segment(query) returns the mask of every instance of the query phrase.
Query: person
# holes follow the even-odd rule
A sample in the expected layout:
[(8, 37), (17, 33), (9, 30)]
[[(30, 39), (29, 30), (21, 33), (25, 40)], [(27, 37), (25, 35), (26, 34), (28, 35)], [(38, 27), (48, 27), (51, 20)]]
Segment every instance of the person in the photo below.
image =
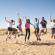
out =
[(25, 29), (26, 29), (25, 41), (26, 43), (27, 34), (28, 36), (28, 41), (30, 38), (30, 19), (26, 19)]
[[(10, 37), (12, 33), (13, 27), (14, 24), (15, 26), (15, 21), (13, 20), (7, 20), (5, 16), (5, 20), (8, 24), (9, 22), (8, 33), (8, 37), (6, 37), (10, 39), (12, 37)], [(6, 40), (7, 40), (7, 39), (6, 38)]]
[(40, 23), (42, 27), (41, 31), (40, 32), (40, 36), (42, 32), (43, 33), (46, 34), (47, 32), (47, 21), (43, 18), (45, 17), (42, 17), (42, 21)]
[(52, 29), (51, 27), (52, 33), (51, 38), (53, 38), (53, 36), (55, 40), (55, 19), (50, 19), (50, 20), (52, 24)]
[(41, 41), (39, 34), (39, 21), (36, 17), (35, 19), (34, 26), (35, 30), (35, 34), (37, 38), (37, 40), (40, 40)]
[(20, 17), (18, 20), (18, 26), (17, 27), (21, 33), (22, 34), (23, 33), (22, 30), (22, 21)]

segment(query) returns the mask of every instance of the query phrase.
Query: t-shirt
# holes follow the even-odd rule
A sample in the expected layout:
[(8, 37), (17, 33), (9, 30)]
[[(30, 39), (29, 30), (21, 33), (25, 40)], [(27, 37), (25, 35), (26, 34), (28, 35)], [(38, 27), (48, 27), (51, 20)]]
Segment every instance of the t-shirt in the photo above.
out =
[(22, 25), (22, 21), (19, 21), (19, 25), (21, 26)]
[(34, 28), (39, 28), (39, 23), (37, 22), (34, 23)]
[(52, 24), (51, 27), (54, 28), (55, 28), (55, 23), (53, 22), (50, 23)]
[(20, 22), (18, 22), (20, 29), (22, 25), (22, 21), (19, 21)]
[(26, 23), (25, 26), (26, 29), (30, 29), (30, 23)]
[(47, 22), (44, 20), (42, 20), (41, 23), (42, 27), (45, 28), (46, 28), (46, 26)]
[(9, 22), (9, 27), (13, 28), (11, 27), (13, 27), (13, 23), (11, 22)]

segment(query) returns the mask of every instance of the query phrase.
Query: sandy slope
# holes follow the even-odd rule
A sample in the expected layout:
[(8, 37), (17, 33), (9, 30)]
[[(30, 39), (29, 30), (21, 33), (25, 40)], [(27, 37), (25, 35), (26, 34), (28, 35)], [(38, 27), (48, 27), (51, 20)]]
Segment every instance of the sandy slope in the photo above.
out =
[[(39, 41), (37, 42), (36, 38), (33, 32), (32, 31), (30, 38), (30, 40), (25, 43), (24, 39), (25, 37), (26, 36), (22, 36), (18, 37), (18, 35), (16, 39), (15, 40), (13, 35), (11, 39), (7, 39), (9, 40), (7, 42), (6, 39), (7, 35), (0, 35), (0, 55), (55, 55), (55, 40), (53, 39), (51, 39), (51, 34), (49, 33), (45, 35), (41, 36), (41, 42), (39, 42)], [(38, 45), (38, 42), (40, 43)]]

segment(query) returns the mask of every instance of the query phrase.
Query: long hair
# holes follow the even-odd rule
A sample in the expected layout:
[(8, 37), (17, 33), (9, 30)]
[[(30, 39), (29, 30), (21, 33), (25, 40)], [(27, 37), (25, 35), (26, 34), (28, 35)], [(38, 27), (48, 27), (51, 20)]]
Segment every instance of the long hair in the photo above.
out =
[(26, 22), (29, 23), (30, 23), (30, 19), (26, 19)]

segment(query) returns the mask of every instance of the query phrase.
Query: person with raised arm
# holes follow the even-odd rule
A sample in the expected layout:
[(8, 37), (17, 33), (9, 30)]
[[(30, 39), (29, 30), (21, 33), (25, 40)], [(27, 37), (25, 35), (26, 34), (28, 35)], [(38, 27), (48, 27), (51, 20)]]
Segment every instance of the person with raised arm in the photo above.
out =
[(26, 41), (27, 35), (28, 37), (28, 41), (30, 38), (30, 19), (26, 19), (25, 30), (26, 30), (25, 39), (25, 43)]
[(52, 29), (52, 33), (51, 38), (54, 38), (55, 40), (55, 19), (51, 19), (51, 15), (50, 17), (50, 20), (52, 24), (51, 31)]
[(47, 22), (44, 18), (43, 16), (42, 19), (40, 23), (42, 27), (41, 31), (40, 32), (40, 36), (42, 32), (43, 33), (46, 34), (47, 32)]
[(22, 33), (20, 34), (23, 35), (22, 26), (22, 19), (20, 17), (18, 20), (18, 27), (17, 25), (18, 30)]
[(39, 19), (35, 18), (34, 26), (35, 32), (36, 38), (37, 36), (37, 42), (38, 40), (41, 41), (41, 39), (39, 35)]
[[(8, 24), (9, 22), (8, 33), (8, 37), (6, 37), (10, 39), (11, 37), (9, 36), (13, 33), (11, 33), (13, 30), (13, 25), (15, 25), (15, 21), (13, 19), (9, 20), (5, 17), (5, 20)], [(7, 40), (7, 39), (6, 38), (6, 40)]]

